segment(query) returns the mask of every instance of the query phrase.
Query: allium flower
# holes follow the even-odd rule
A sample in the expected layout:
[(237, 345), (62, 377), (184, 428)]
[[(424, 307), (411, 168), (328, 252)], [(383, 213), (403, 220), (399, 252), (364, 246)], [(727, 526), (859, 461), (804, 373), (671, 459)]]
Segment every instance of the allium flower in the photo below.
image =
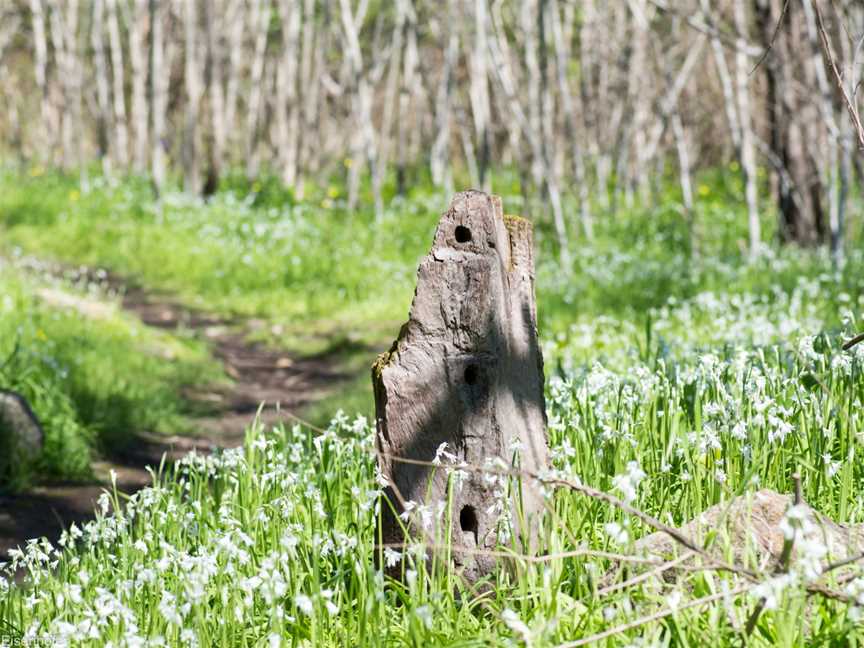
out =
[(620, 475), (616, 475), (613, 479), (613, 486), (622, 493), (624, 501), (631, 504), (637, 497), (637, 490), (640, 482), (646, 477), (646, 473), (642, 469), (637, 461), (629, 461), (627, 467), (627, 472)]
[(513, 633), (519, 636), (526, 646), (531, 646), (531, 632), (528, 626), (522, 620), (516, 612), (509, 608), (507, 608), (501, 612), (501, 619)]
[(398, 564), (402, 557), (402, 553), (389, 547), (384, 549), (384, 556), (385, 564), (388, 568), (393, 567)]
[(616, 544), (622, 545), (628, 543), (629, 535), (626, 529), (620, 524), (616, 522), (611, 522), (604, 525), (604, 530)]
[(313, 614), (313, 603), (310, 597), (304, 594), (300, 594), (295, 597), (295, 603), (299, 610), (305, 615), (310, 616)]

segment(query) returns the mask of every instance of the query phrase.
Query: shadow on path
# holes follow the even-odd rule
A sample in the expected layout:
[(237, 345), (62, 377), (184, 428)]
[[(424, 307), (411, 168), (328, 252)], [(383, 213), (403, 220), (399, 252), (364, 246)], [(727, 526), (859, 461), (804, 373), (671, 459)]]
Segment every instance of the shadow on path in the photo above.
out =
[[(151, 480), (147, 467), (158, 468), (164, 455), (168, 465), (193, 450), (207, 453), (217, 447), (233, 447), (242, 444), (245, 432), (261, 406), (261, 420), (266, 425), (293, 420), (285, 414), (295, 412), (332, 394), (347, 381), (357, 377), (343, 367), (342, 357), (347, 350), (338, 345), (323, 353), (299, 358), (262, 344), (247, 341), (251, 321), (235, 318), (226, 318), (182, 305), (170, 296), (153, 293), (102, 270), (57, 268), (51, 268), (53, 274), (75, 283), (100, 284), (107, 293), (118, 296), (125, 311), (135, 315), (146, 325), (174, 332), (190, 334), (207, 342), (214, 356), (222, 362), (231, 383), (201, 390), (189, 389), (182, 393), (193, 416), (198, 435), (167, 437), (140, 432), (123, 450), (113, 453), (93, 465), (96, 483), (57, 483), (40, 485), (23, 494), (0, 495), (0, 562), (8, 557), (8, 551), (29, 539), (44, 536), (53, 541), (73, 522), (79, 524), (91, 519), (99, 496), (110, 483), (110, 471), (116, 471), (119, 491), (132, 493), (150, 484)], [(40, 262), (40, 272), (45, 272), (44, 264)]]

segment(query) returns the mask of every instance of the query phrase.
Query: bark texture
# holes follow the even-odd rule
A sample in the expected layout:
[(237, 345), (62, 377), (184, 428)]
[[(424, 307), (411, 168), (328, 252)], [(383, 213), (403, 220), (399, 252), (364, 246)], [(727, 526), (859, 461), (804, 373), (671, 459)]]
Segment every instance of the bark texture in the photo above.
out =
[[(408, 517), (406, 525), (412, 536), (425, 536), (427, 541), (444, 542), (449, 535), (455, 548), (492, 549), (498, 542), (501, 519), (512, 519), (512, 533), (529, 543), (542, 507), (542, 499), (534, 484), (522, 482), (520, 496), (502, 495), (502, 483), (490, 483), (488, 475), (467, 471), (449, 493), (447, 469), (394, 461), (393, 457), (432, 462), (442, 442), (455, 457), (444, 463), (511, 466), (514, 461), (525, 470), (540, 472), (548, 464), (542, 357), (537, 338), (531, 223), (518, 217), (504, 217), (500, 198), (471, 190), (457, 195), (438, 225), (432, 249), (420, 264), (417, 288), (408, 320), (390, 351), (380, 356), (373, 369), (381, 470), (390, 482), (386, 494), (397, 514), (403, 513), (407, 501), (435, 510), (434, 520)], [(495, 558), (453, 550), (453, 562), (469, 580), (475, 580), (495, 569)], [(404, 541), (403, 526), (385, 501), (382, 506), (382, 537), (385, 544)], [(452, 502), (452, 508), (438, 516), (442, 502)]]

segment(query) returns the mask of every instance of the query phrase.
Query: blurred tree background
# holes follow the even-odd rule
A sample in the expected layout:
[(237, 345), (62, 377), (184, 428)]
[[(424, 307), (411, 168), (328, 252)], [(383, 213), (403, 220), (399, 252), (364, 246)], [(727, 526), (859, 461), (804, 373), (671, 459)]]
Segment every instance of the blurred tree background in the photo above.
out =
[[(760, 209), (769, 204), (776, 210), (776, 239), (808, 246), (827, 244), (840, 259), (852, 191), (863, 170), (851, 111), (857, 113), (864, 7), (856, 0), (681, 0), (580, 0), (6, 0), (0, 12), (0, 68), (2, 72), (0, 138), (7, 159), (80, 173), (83, 188), (96, 163), (106, 175), (146, 175), (158, 196), (167, 182), (179, 181), (186, 191), (210, 195), (231, 175), (244, 175), (251, 181), (277, 175), (294, 198), (331, 181), (346, 187), (349, 210), (366, 200), (380, 214), (391, 197), (428, 181), (450, 193), (466, 184), (496, 191), (495, 171), (512, 170), (530, 213), (551, 226), (561, 260), (567, 264), (578, 236), (591, 237), (594, 223), (621, 208), (661, 202), (664, 183), (680, 184), (680, 212), (689, 225), (694, 253), (698, 253), (700, 225), (694, 213), (695, 173), (720, 168), (739, 176), (749, 216), (749, 252), (754, 253), (773, 234), (760, 231)], [(830, 51), (851, 105), (845, 105), (825, 53)]]

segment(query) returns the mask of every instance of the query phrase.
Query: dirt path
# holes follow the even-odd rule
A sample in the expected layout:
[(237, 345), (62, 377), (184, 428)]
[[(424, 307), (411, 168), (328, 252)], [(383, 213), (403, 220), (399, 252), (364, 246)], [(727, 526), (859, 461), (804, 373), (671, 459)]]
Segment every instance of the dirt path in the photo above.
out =
[[(110, 471), (116, 471), (120, 491), (131, 493), (151, 483), (146, 466), (158, 466), (163, 454), (172, 462), (194, 449), (207, 453), (215, 447), (229, 447), (241, 444), (245, 430), (263, 402), (262, 419), (268, 425), (287, 418), (286, 412), (294, 412), (329, 395), (352, 376), (341, 368), (338, 352), (298, 358), (247, 340), (251, 322), (223, 318), (184, 306), (169, 296), (148, 292), (103, 271), (95, 272), (86, 269), (71, 271), (62, 271), (65, 279), (100, 283), (107, 292), (120, 295), (124, 310), (137, 316), (148, 326), (190, 334), (207, 341), (215, 357), (221, 360), (233, 384), (200, 391), (188, 390), (183, 396), (191, 403), (209, 411), (206, 416), (194, 419), (199, 436), (164, 437), (140, 433), (124, 452), (95, 463), (93, 467), (98, 482), (91, 484), (60, 483), (40, 485), (23, 494), (0, 497), (0, 561), (7, 557), (9, 550), (32, 538), (45, 536), (53, 540), (72, 522), (79, 524), (91, 518), (96, 501), (108, 482)], [(68, 294), (46, 292), (44, 299), (65, 299), (61, 306), (70, 307)]]

